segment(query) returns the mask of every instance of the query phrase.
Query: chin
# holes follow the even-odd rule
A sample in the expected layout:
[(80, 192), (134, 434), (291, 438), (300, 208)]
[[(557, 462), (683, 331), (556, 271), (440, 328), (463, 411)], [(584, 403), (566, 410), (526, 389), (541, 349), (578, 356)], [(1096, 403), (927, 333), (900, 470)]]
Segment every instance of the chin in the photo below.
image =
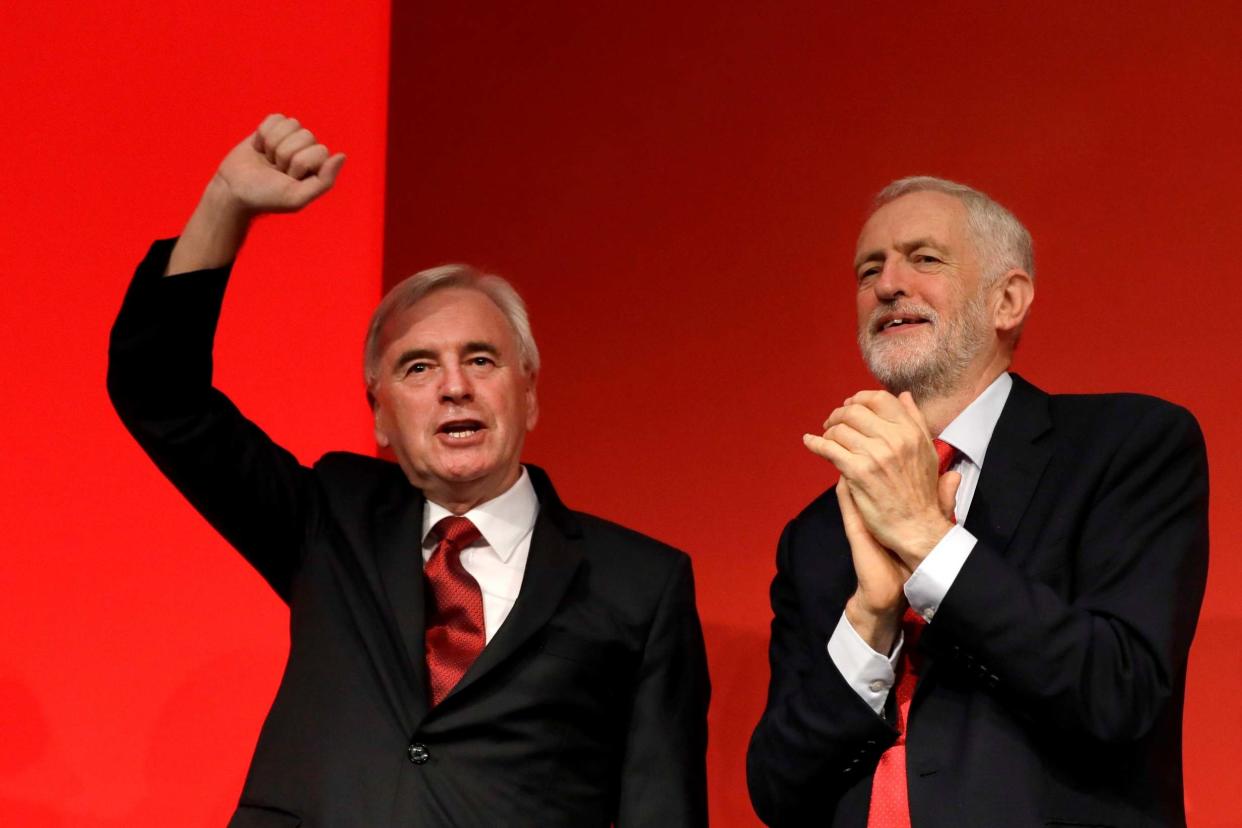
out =
[(917, 397), (921, 396), (927, 381), (923, 375), (907, 371), (888, 371), (871, 366), (870, 373), (879, 385), (892, 394), (897, 395), (905, 391), (909, 391)]
[(467, 465), (444, 468), (436, 475), (444, 480), (457, 484), (468, 484), (488, 477), (495, 470), (487, 466), (479, 465)]
[(864, 359), (872, 375), (883, 384), (890, 382), (904, 383), (917, 381), (919, 377), (934, 372), (934, 366), (929, 365), (926, 353), (920, 349), (878, 347), (869, 349), (864, 354)]
[(888, 354), (881, 356), (868, 354), (866, 361), (872, 376), (887, 390), (895, 395), (907, 390), (918, 400), (943, 396), (952, 392), (968, 366), (968, 360), (948, 358), (934, 358), (926, 354), (915, 355), (903, 360), (899, 356)]

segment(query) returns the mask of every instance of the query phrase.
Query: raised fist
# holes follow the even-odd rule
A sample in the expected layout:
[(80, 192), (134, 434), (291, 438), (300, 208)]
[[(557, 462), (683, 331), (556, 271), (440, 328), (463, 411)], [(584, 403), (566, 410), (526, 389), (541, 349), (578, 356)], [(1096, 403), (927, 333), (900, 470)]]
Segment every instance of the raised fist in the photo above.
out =
[(256, 131), (230, 151), (221, 163), (215, 175), (216, 180), (239, 208), (250, 214), (297, 211), (331, 188), (345, 160), (344, 154), (330, 155), (328, 148), (316, 140), (315, 136), (295, 119), (277, 113), (266, 117)]

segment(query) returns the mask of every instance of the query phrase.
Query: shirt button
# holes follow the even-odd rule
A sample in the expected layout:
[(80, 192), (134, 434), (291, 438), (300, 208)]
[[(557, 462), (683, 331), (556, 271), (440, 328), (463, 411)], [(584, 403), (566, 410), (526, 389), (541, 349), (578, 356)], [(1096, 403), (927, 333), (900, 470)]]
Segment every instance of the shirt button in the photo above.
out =
[(925, 609), (922, 614), (925, 620), (930, 622), (934, 618), (937, 609), (934, 605)]
[(869, 686), (871, 691), (877, 693), (881, 692), (887, 688), (887, 684), (882, 680), (877, 679), (872, 681)]
[(430, 759), (430, 754), (426, 746), (420, 743), (412, 743), (408, 749), (408, 756), (410, 761), (415, 764), (420, 765), (424, 764)]

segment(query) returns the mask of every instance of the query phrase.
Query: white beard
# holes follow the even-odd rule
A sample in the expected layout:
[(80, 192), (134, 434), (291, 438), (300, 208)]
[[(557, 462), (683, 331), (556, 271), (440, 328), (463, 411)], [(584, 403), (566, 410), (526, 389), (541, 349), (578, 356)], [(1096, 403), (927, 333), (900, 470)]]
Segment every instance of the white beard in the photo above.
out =
[[(962, 305), (961, 312), (946, 319), (926, 305), (904, 302), (878, 307), (859, 329), (858, 338), (860, 349), (871, 373), (885, 389), (894, 394), (909, 390), (916, 400), (945, 396), (953, 391), (973, 360), (986, 346), (990, 332), (985, 294), (981, 292)], [(928, 320), (931, 329), (890, 338), (875, 331), (879, 317), (891, 313), (911, 314)]]

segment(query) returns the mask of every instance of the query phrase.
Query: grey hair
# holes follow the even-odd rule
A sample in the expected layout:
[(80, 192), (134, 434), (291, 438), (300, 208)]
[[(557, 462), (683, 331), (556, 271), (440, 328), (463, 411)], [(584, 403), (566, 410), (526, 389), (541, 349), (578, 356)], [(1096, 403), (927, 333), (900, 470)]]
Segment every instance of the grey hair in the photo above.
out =
[(905, 195), (920, 192), (937, 192), (957, 198), (966, 209), (968, 227), (980, 254), (985, 284), (992, 284), (1011, 268), (1021, 268), (1034, 280), (1035, 274), (1033, 243), (1029, 232), (1009, 210), (982, 192), (957, 182), (930, 176), (911, 176), (894, 181), (879, 192), (873, 200), (872, 213), (887, 204)]
[(412, 307), (433, 292), (450, 288), (470, 289), (484, 294), (495, 304), (508, 321), (517, 341), (520, 362), (525, 371), (533, 376), (539, 372), (540, 359), (524, 301), (509, 282), (498, 276), (484, 273), (467, 264), (449, 264), (419, 272), (405, 279), (392, 288), (381, 301), (373, 314), (368, 329), (364, 349), (364, 375), (368, 392), (372, 390), (379, 374), (380, 338), (383, 327), (391, 316)]

